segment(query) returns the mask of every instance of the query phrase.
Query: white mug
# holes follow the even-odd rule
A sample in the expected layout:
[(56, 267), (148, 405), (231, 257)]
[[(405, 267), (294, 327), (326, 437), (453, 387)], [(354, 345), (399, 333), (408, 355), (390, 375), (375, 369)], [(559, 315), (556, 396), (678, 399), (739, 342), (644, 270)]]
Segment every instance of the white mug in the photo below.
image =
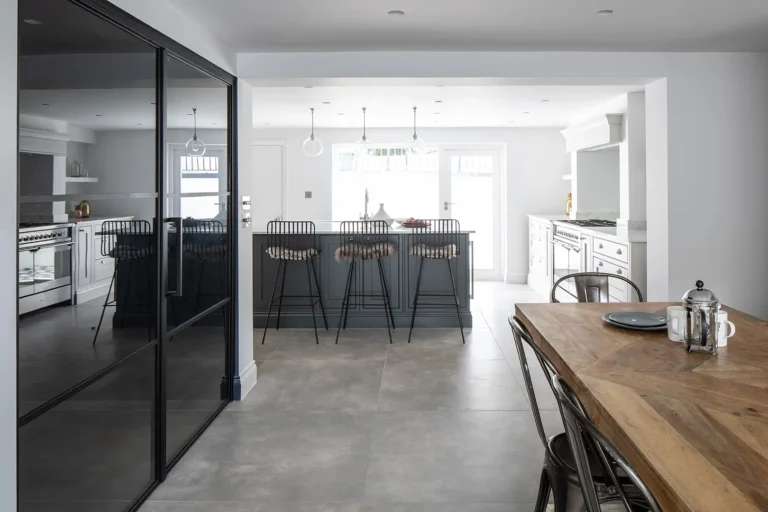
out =
[[(717, 343), (718, 347), (725, 347), (728, 343), (728, 338), (732, 337), (735, 334), (736, 330), (734, 323), (727, 320), (727, 312), (722, 310), (717, 312)], [(728, 331), (730, 326), (730, 334)]]
[(668, 338), (672, 341), (679, 342), (683, 342), (684, 340), (685, 310), (683, 306), (669, 306), (667, 309), (667, 324)]

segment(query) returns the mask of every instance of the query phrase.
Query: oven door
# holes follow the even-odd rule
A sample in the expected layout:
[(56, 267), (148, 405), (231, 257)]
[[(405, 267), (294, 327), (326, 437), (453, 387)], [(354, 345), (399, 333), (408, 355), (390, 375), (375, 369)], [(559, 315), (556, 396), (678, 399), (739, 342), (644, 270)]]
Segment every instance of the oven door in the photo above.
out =
[[(562, 278), (568, 275), (580, 272), (582, 260), (580, 247), (575, 244), (556, 239), (553, 239), (553, 284)], [(568, 302), (573, 301), (576, 296), (576, 291), (572, 284), (568, 280), (558, 285), (557, 299), (563, 302)]]
[(44, 246), (33, 252), (33, 256), (34, 260), (33, 265), (34, 293), (40, 293), (45, 291), (67, 286), (72, 284), (72, 241), (67, 243)]
[(36, 248), (32, 250), (19, 250), (18, 285), (19, 298), (24, 297), (34, 294), (34, 255), (38, 249)]

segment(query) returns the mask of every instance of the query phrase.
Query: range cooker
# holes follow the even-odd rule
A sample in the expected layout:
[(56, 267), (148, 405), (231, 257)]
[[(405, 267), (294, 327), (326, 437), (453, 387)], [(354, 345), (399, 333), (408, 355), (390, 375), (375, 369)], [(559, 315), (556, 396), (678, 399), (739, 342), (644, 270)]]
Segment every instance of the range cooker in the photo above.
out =
[(566, 220), (555, 222), (553, 229), (553, 249), (552, 267), (553, 283), (564, 276), (575, 273), (587, 271), (589, 266), (587, 259), (588, 250), (587, 243), (582, 236), (580, 227), (615, 227), (617, 222), (597, 219), (585, 219), (583, 220)]
[(21, 223), (18, 236), (19, 258), (18, 292), (19, 296), (19, 314), (27, 313), (51, 305), (63, 302), (71, 302), (73, 290), (72, 282), (73, 270), (72, 248), (74, 243), (71, 224), (51, 224)]

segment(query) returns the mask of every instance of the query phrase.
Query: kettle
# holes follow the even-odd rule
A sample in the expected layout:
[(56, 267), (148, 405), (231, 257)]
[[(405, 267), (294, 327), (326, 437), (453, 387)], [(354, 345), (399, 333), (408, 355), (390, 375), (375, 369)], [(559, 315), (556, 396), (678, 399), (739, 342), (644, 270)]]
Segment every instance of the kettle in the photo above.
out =
[(704, 288), (704, 281), (698, 280), (695, 288), (688, 290), (683, 297), (684, 317), (684, 341), (687, 352), (706, 352), (717, 356), (717, 314), (722, 306), (713, 292)]

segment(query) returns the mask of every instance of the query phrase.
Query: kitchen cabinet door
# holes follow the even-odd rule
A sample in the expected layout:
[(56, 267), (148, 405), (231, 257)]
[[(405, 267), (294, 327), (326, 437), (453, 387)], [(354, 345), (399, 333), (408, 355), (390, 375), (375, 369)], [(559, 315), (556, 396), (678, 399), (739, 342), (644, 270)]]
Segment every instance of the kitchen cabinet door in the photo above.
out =
[(77, 276), (77, 289), (83, 288), (93, 282), (92, 261), (93, 263), (93, 245), (92, 226), (77, 226)]

